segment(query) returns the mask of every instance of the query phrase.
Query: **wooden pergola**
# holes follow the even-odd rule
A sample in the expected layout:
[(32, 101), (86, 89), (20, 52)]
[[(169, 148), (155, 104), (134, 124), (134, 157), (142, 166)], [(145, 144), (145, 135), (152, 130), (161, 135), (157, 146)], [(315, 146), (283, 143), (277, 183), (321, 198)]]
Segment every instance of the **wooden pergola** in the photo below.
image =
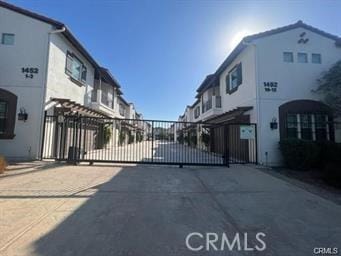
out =
[(60, 111), (64, 113), (65, 114), (72, 115), (77, 113), (77, 114), (85, 116), (94, 117), (104, 118), (108, 118), (110, 117), (98, 111), (85, 106), (65, 98), (51, 98), (51, 101), (56, 102), (56, 103), (61, 106), (56, 107), (58, 111)]

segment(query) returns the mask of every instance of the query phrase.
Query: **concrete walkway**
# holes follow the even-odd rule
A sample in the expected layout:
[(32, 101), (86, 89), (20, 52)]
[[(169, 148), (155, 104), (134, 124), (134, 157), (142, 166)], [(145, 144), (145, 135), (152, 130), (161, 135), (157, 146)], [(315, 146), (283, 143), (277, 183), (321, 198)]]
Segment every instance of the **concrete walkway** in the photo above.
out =
[[(262, 172), (251, 166), (234, 166), (230, 168), (186, 168), (182, 169), (170, 167), (138, 166), (115, 167), (109, 166), (70, 166), (48, 165), (32, 170), (9, 173), (5, 176), (0, 176), (0, 255), (32, 255), (51, 256), (78, 255), (82, 256), (121, 255), (146, 256), (189, 255), (280, 255), (287, 256), (313, 255), (314, 247), (333, 247), (340, 246), (341, 236), (341, 206), (317, 196), (279, 179)], [(232, 250), (216, 251), (211, 247), (208, 252), (204, 248), (196, 253), (186, 248), (185, 239), (192, 232), (199, 232), (204, 235), (209, 232), (217, 233), (219, 240), (224, 232), (232, 240), (236, 233), (248, 235), (248, 247), (253, 248), (257, 243), (255, 236), (257, 232), (265, 233), (266, 250), (261, 252)], [(205, 244), (205, 239), (198, 236), (189, 241), (194, 248)]]

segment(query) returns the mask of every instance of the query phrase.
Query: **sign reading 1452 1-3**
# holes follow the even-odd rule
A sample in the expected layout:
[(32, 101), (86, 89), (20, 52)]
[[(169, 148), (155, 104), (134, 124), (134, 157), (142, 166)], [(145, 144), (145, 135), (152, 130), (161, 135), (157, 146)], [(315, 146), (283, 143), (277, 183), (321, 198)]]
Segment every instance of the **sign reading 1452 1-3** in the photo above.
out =
[(28, 67), (23, 67), (21, 70), (24, 75), (25, 73), (25, 78), (29, 78), (32, 79), (34, 78), (34, 74), (38, 74), (39, 73), (39, 69), (38, 68)]

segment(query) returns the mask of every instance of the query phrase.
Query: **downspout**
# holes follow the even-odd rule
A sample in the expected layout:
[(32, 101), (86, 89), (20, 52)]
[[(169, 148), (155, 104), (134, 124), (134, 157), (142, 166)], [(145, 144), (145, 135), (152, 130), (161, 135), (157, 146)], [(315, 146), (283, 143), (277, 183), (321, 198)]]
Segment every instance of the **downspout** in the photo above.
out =
[(252, 43), (247, 43), (249, 42), (242, 41), (243, 44), (249, 46), (253, 46), (254, 50), (254, 62), (255, 72), (256, 100), (256, 110), (257, 130), (257, 141), (258, 139), (257, 145), (258, 163), (261, 163), (261, 155), (262, 157), (261, 151), (260, 144), (261, 146), (260, 140), (261, 142), (261, 122), (260, 103), (260, 91), (259, 93), (260, 88), (259, 83), (258, 64), (258, 56), (257, 51), (256, 44)]
[[(66, 29), (64, 25), (62, 28), (50, 31), (49, 33), (48, 31), (47, 49), (46, 51), (47, 53), (45, 63), (45, 79), (43, 87), (43, 93), (41, 103), (42, 107), (41, 112), (41, 117), (43, 117), (45, 112), (45, 103), (47, 91), (48, 74), (49, 62), (50, 44), (51, 34), (53, 34), (62, 33), (66, 31)], [(39, 148), (38, 150), (39, 156), (42, 156), (42, 151), (41, 153), (42, 146), (42, 142), (43, 134), (42, 134), (44, 122), (44, 118), (41, 118), (41, 124), (39, 130), (39, 134), (40, 134), (38, 146)]]

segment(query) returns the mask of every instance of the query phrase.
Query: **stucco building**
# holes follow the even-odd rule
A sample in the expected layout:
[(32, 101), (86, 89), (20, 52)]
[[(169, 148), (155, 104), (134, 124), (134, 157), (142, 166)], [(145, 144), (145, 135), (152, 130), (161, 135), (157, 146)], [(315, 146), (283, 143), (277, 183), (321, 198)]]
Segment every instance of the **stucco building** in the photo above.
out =
[(318, 85), (317, 79), (334, 64), (341, 59), (341, 38), (335, 36), (299, 21), (297, 23), (246, 37), (240, 42), (213, 74), (207, 76), (197, 90), (196, 100), (193, 105), (188, 107), (184, 115), (197, 122), (256, 123), (258, 139), (258, 162), (262, 164), (273, 165), (281, 164), (281, 156), (279, 150), (279, 140), (290, 137), (312, 140), (328, 140), (340, 142), (340, 127), (332, 122), (336, 120), (327, 105), (321, 102), (321, 95), (314, 92)]
[(135, 118), (135, 109), (123, 98), (120, 85), (108, 69), (101, 66), (82, 45), (65, 24), (47, 17), (43, 16), (4, 2), (0, 1), (0, 120), (0, 155), (4, 155), (9, 158), (20, 159), (36, 159), (40, 157), (43, 134), (44, 118), (45, 112), (50, 115), (69, 114), (75, 112), (81, 115), (110, 118)]

